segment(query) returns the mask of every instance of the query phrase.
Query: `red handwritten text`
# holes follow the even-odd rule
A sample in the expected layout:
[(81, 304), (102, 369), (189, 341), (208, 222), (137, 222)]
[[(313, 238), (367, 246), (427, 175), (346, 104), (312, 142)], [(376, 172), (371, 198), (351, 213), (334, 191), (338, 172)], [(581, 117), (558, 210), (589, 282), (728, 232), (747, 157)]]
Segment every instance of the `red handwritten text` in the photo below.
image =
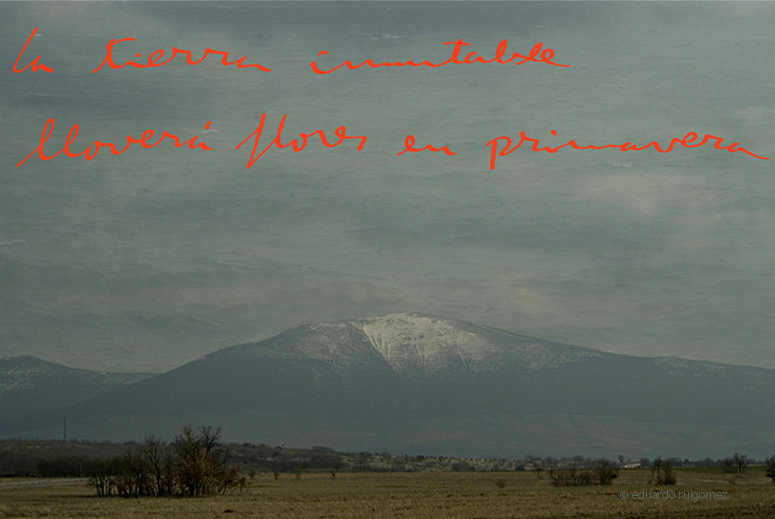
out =
[[(148, 56), (147, 61), (147, 65), (130, 60), (121, 65), (117, 65), (113, 59), (113, 47), (118, 43), (129, 41), (135, 41), (135, 38), (124, 38), (119, 40), (111, 39), (109, 43), (106, 47), (106, 55), (100, 66), (93, 70), (93, 74), (97, 72), (106, 64), (113, 69), (120, 69), (126, 66), (137, 68), (160, 67), (168, 63), (177, 56), (182, 54), (186, 56), (186, 60), (189, 65), (197, 65), (206, 59), (208, 55), (218, 55), (222, 56), (221, 63), (225, 66), (237, 65), (238, 68), (245, 68), (254, 67), (267, 72), (272, 70), (259, 64), (243, 64), (246, 56), (232, 62), (228, 61), (228, 53), (224, 51), (218, 51), (209, 48), (205, 49), (204, 55), (198, 61), (193, 61), (191, 55), (191, 51), (180, 49), (173, 47), (171, 55), (169, 58), (163, 61), (159, 61), (164, 55), (164, 51), (160, 49), (155, 51)], [(143, 54), (137, 53), (136, 58), (141, 59)]]
[[(444, 43), (444, 45), (454, 45), (451, 57), (444, 62), (435, 64), (427, 60), (419, 63), (413, 61), (374, 63), (370, 58), (359, 65), (354, 65), (349, 60), (327, 71), (321, 70), (315, 61), (310, 64), (315, 73), (323, 75), (328, 74), (343, 67), (353, 70), (366, 66), (371, 68), (386, 67), (418, 67), (422, 66), (436, 68), (449, 64), (467, 64), (480, 63), (485, 64), (490, 63), (507, 64), (513, 62), (514, 65), (520, 65), (529, 62), (540, 62), (559, 67), (568, 67), (569, 65), (555, 63), (551, 61), (555, 54), (551, 48), (542, 49), (543, 43), (536, 43), (527, 56), (514, 52), (509, 59), (504, 59), (507, 47), (507, 40), (502, 40), (497, 47), (495, 57), (487, 60), (473, 52), (468, 53), (464, 58), (460, 58), (462, 47), (472, 45), (460, 40)], [(318, 56), (327, 55), (327, 51), (321, 51)]]
[[(61, 150), (51, 156), (46, 156), (43, 148), (53, 132), (55, 125), (55, 120), (51, 117), (44, 126), (38, 147), (29, 154), (26, 158), (16, 165), (17, 168), (37, 152), (40, 158), (45, 161), (50, 160), (63, 153), (68, 157), (75, 158), (82, 156), (88, 161), (92, 160), (102, 148), (108, 148), (115, 156), (123, 153), (133, 144), (139, 144), (144, 148), (148, 149), (156, 146), (166, 139), (171, 139), (176, 147), (187, 146), (191, 149), (200, 148), (204, 150), (212, 150), (204, 143), (196, 143), (198, 135), (184, 142), (180, 142), (180, 138), (163, 130), (161, 137), (155, 142), (149, 144), (148, 140), (154, 137), (155, 132), (149, 129), (138, 139), (131, 136), (126, 137), (126, 145), (119, 151), (114, 143), (95, 141), (93, 146), (89, 146), (83, 151), (79, 153), (72, 153), (70, 146), (78, 136), (79, 128), (78, 124), (73, 125)], [(204, 126), (209, 129), (211, 121)]]
[[(673, 138), (667, 148), (663, 148), (655, 141), (640, 147), (630, 142), (622, 144), (611, 144), (599, 146), (593, 145), (581, 146), (574, 140), (553, 148), (548, 146), (539, 149), (539, 140), (527, 137), (522, 130), (519, 143), (511, 148), (512, 140), (509, 136), (501, 136), (489, 141), (486, 145), (491, 147), (490, 170), (494, 170), (497, 157), (507, 156), (527, 142), (532, 143), (531, 150), (537, 152), (544, 151), (548, 153), (555, 153), (562, 148), (569, 147), (580, 150), (592, 149), (599, 150), (611, 148), (623, 151), (640, 151), (652, 147), (660, 153), (668, 153), (678, 144), (687, 148), (694, 148), (703, 146), (711, 139), (716, 141), (714, 145), (716, 149), (729, 151), (730, 153), (741, 152), (762, 160), (769, 160), (769, 158), (757, 155), (739, 146), (739, 141), (727, 146), (721, 146), (723, 138), (707, 134), (700, 142), (694, 143), (698, 138), (698, 134), (693, 132), (688, 133), (682, 138)], [(498, 142), (503, 140), (504, 144), (502, 149), (498, 151)], [(551, 130), (552, 135), (557, 136), (557, 131)]]
[(340, 139), (332, 144), (328, 141), (323, 131), (319, 130), (311, 133), (300, 133), (301, 144), (297, 138), (286, 144), (282, 144), (281, 137), (287, 116), (287, 114), (284, 115), (279, 125), (275, 138), (257, 155), (256, 154), (258, 144), (265, 124), (266, 114), (262, 113), (258, 128), (249, 136), (236, 146), (235, 150), (239, 150), (242, 145), (252, 138), (254, 138), (252, 153), (248, 162), (246, 168), (250, 168), (261, 156), (273, 146), (282, 149), (292, 146), (294, 152), (298, 152), (302, 150), (306, 147), (308, 138), (317, 134), (325, 147), (334, 147), (340, 145), (344, 140), (359, 139), (358, 151), (361, 151), (367, 140), (366, 136), (350, 136), (346, 135), (346, 126), (339, 126), (333, 133)]
[(49, 73), (53, 73), (53, 69), (40, 62), (41, 56), (39, 55), (29, 64), (25, 67), (21, 69), (18, 69), (18, 65), (21, 58), (30, 42), (37, 32), (39, 27), (36, 27), (32, 32), (21, 51), (15, 62), (13, 69), (15, 73), (19, 73), (24, 71), (31, 66), (33, 71), (42, 70)]
[(415, 149), (414, 145), (416, 141), (413, 135), (409, 135), (404, 141), (405, 149), (397, 154), (399, 156), (408, 151), (414, 153), (423, 151), (428, 150), (432, 152), (436, 152), (443, 151), (446, 155), (451, 156), (457, 155), (449, 150), (448, 145), (441, 148), (437, 148), (433, 146), (428, 145), (420, 149)]

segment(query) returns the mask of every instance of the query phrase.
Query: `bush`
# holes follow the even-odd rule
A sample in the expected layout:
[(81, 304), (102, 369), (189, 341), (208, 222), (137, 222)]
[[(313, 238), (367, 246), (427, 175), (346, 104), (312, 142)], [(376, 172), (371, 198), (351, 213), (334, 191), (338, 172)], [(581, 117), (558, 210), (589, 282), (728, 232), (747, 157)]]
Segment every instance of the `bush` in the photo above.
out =
[(611, 485), (614, 478), (618, 477), (618, 470), (614, 468), (609, 460), (603, 458), (597, 461), (597, 465), (594, 471), (600, 485)]
[(749, 460), (747, 455), (743, 455), (739, 453), (735, 453), (732, 457), (726, 458), (723, 461), (724, 471), (728, 473), (741, 473), (745, 471), (749, 464)]
[(659, 457), (652, 462), (652, 482), (657, 485), (675, 485), (677, 481), (675, 473), (673, 472), (669, 462)]
[(766, 468), (766, 476), (772, 479), (775, 484), (775, 455), (765, 460)]
[(575, 464), (571, 464), (564, 468), (553, 468), (549, 470), (550, 477), (554, 486), (589, 486), (594, 484), (594, 481), (588, 469), (581, 469)]

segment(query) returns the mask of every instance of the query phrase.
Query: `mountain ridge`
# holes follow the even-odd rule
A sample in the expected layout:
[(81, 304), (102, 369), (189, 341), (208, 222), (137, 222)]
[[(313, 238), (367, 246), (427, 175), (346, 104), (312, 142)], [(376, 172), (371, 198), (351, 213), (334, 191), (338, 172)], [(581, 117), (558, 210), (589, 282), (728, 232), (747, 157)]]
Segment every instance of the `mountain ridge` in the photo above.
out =
[(102, 372), (74, 368), (43, 360), (30, 355), (17, 356), (0, 358), (0, 417), (7, 419), (57, 408), (78, 402), (149, 377), (148, 373), (124, 373)]
[(311, 324), (292, 328), (266, 340), (223, 348), (170, 371), (57, 410), (0, 422), (0, 435), (24, 434), (51, 435), (62, 415), (68, 416), (68, 427), (80, 427), (95, 439), (127, 439), (119, 436), (130, 429), (145, 435), (172, 433), (182, 422), (213, 423), (245, 431), (263, 431), (277, 441), (296, 439), (350, 438), (355, 445), (336, 445), (342, 448), (359, 448), (365, 443), (410, 449), (412, 445), (466, 449), (474, 454), (478, 444), (497, 454), (497, 445), (530, 444), (533, 452), (558, 450), (552, 439), (558, 434), (563, 448), (581, 445), (601, 450), (613, 445), (645, 447), (664, 443), (658, 431), (675, 430), (675, 447), (692, 456), (698, 445), (708, 445), (709, 454), (728, 444), (730, 431), (743, 431), (737, 451), (749, 445), (765, 446), (775, 431), (775, 370), (727, 365), (666, 357), (653, 358), (622, 355), (538, 339), (461, 321), (415, 314), (391, 314), (380, 317)]
[[(423, 371), (422, 367), (433, 367), (434, 362), (447, 366), (462, 367), (474, 372), (497, 369), (505, 363), (533, 370), (561, 364), (585, 357), (592, 357), (612, 354), (591, 349), (546, 341), (461, 321), (407, 313), (397, 313), (379, 317), (311, 324), (295, 327), (264, 341), (245, 343), (220, 350), (209, 355), (218, 354), (235, 348), (245, 351), (281, 343), (283, 348), (287, 348), (286, 334), (295, 336), (300, 333), (313, 337), (314, 341), (300, 340), (286, 351), (271, 350), (274, 355), (291, 357), (289, 349), (303, 357), (320, 359), (344, 357), (336, 352), (344, 345), (355, 346), (369, 344), (397, 373)], [(468, 328), (476, 328), (486, 333), (524, 342), (518, 352), (508, 352), (504, 345), (483, 340)], [(317, 350), (303, 349), (311, 343)], [(356, 350), (350, 349), (346, 354), (353, 354)], [(359, 354), (366, 355), (365, 349)]]

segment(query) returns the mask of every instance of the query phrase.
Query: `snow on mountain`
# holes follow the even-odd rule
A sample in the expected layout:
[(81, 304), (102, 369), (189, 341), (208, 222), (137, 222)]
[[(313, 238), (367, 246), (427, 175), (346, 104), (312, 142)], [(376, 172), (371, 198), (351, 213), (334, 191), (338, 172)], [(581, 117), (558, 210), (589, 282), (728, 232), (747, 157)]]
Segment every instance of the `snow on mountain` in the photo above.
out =
[[(460, 451), (482, 449), (503, 453), (509, 449), (553, 451), (560, 446), (566, 449), (655, 448), (670, 444), (679, 452), (722, 452), (733, 444), (750, 446), (751, 452), (769, 452), (775, 419), (775, 371), (678, 359), (631, 357), (542, 340), (466, 322), (407, 313), (299, 326), (262, 341), (225, 348), (168, 372), (91, 398), (75, 390), (104, 391), (104, 384), (94, 384), (99, 374), (41, 364), (25, 366), (18, 358), (10, 369), (0, 359), (0, 386), (13, 389), (0, 394), (0, 435), (33, 434), (50, 437), (59, 434), (62, 416), (67, 416), (69, 428), (94, 438), (125, 438), (130, 435), (174, 434), (181, 423), (213, 423), (249, 438), (253, 435), (276, 442), (293, 441), (320, 444), (340, 441), (359, 448), (383, 448)], [(40, 405), (44, 396), (48, 412), (33, 416), (18, 414)], [(64, 396), (75, 404), (55, 408)]]
[(411, 314), (393, 314), (385, 316), (357, 321), (352, 324), (360, 327), (368, 338), (372, 347), (399, 373), (416, 372), (431, 373), (447, 369), (477, 371), (477, 361), (487, 356), (489, 348), (487, 343), (476, 335), (454, 326), (449, 321)]
[(347, 370), (366, 365), (383, 364), (401, 378), (432, 377), (519, 370), (534, 371), (576, 362), (583, 358), (604, 356), (609, 354), (584, 348), (553, 343), (464, 322), (410, 313), (397, 313), (379, 317), (306, 325), (291, 329), (265, 341), (240, 345), (206, 356), (236, 355), (250, 357), (320, 360), (336, 368)]
[(583, 357), (606, 355), (604, 353), (577, 347), (555, 344), (498, 330), (456, 321), (413, 314), (401, 313), (351, 322), (363, 330), (373, 346), (398, 373), (422, 372), (428, 374), (451, 369), (474, 373), (512, 369), (537, 370), (575, 361)]

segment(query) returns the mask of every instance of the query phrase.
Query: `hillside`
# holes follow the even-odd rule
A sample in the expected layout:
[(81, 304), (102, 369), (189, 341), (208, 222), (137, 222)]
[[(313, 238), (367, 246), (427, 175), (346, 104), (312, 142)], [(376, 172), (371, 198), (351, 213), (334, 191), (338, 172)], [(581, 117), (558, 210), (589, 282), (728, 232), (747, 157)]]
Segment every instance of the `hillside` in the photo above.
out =
[(147, 378), (151, 374), (139, 373), (117, 373), (97, 372), (73, 368), (41, 360), (31, 356), (0, 358), (0, 417), (0, 421), (7, 420), (21, 416), (54, 409), (85, 400), (125, 385)]
[(229, 436), (250, 440), (305, 445), (326, 444), (341, 449), (498, 456), (535, 452), (648, 455), (658, 448), (663, 455), (718, 456), (740, 449), (762, 457), (769, 455), (775, 423), (775, 371), (670, 358), (644, 358), (613, 354), (541, 340), (459, 321), (412, 314), (395, 314), (383, 317), (307, 325), (291, 329), (267, 340), (222, 349), (167, 373), (116, 389), (112, 392), (56, 411), (0, 422), (0, 434), (53, 435), (64, 413), (79, 437), (116, 440), (141, 439), (145, 434), (170, 435), (184, 422), (220, 424)]

